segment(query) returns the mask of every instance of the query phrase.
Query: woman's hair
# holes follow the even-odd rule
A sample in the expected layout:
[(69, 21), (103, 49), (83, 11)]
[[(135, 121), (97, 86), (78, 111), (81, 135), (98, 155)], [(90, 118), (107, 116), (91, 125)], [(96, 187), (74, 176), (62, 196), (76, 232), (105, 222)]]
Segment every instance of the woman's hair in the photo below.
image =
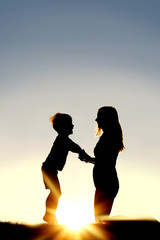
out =
[(72, 119), (70, 115), (62, 113), (57, 112), (59, 113), (57, 113), (53, 116), (49, 118), (51, 123), (52, 123), (53, 127), (58, 133), (65, 130), (67, 128), (68, 124)]
[[(109, 136), (112, 140), (118, 146), (119, 150), (119, 151), (123, 151), (125, 147), (124, 146), (123, 139), (123, 135), (121, 127), (119, 120), (117, 110), (113, 107), (109, 106), (105, 106), (99, 109), (98, 110), (98, 118), (101, 118), (101, 121), (103, 121), (103, 125), (105, 125), (106, 126), (108, 130), (107, 131)], [(99, 136), (101, 133), (101, 128), (97, 128), (97, 131), (96, 136)]]

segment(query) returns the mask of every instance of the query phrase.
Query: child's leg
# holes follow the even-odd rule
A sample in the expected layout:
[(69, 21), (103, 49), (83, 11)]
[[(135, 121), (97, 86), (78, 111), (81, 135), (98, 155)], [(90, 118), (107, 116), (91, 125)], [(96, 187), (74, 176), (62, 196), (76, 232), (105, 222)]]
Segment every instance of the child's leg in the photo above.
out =
[(50, 188), (50, 192), (46, 200), (46, 210), (45, 214), (43, 218), (43, 220), (49, 223), (55, 223), (57, 222), (56, 217), (56, 212), (58, 204), (59, 199), (61, 195), (61, 191), (59, 182), (58, 178), (57, 173), (50, 175), (52, 174), (45, 174), (47, 173), (43, 171), (43, 177), (45, 185), (49, 190)]
[(46, 200), (46, 210), (45, 214), (43, 218), (43, 220), (49, 223), (57, 223), (56, 215), (57, 205), (58, 207), (58, 202), (59, 198), (55, 197), (55, 196), (51, 190)]

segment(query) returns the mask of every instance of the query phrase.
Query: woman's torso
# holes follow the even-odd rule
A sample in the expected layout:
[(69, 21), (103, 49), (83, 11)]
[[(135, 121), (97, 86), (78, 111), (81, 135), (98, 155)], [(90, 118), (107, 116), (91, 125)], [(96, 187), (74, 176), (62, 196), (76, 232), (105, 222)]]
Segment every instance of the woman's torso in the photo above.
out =
[(95, 165), (102, 168), (111, 168), (109, 169), (115, 168), (116, 164), (117, 157), (119, 152), (118, 147), (114, 143), (112, 139), (111, 142), (107, 135), (103, 134), (100, 138), (96, 145), (94, 149), (95, 161)]
[(112, 192), (112, 191), (116, 192), (119, 186), (119, 184), (116, 169), (116, 162), (119, 151), (117, 147), (114, 143), (112, 139), (108, 139), (108, 136), (104, 134), (100, 137), (100, 138), (98, 142), (95, 147), (94, 151), (95, 157), (95, 164), (93, 172), (94, 183), (96, 187), (99, 187), (104, 189), (108, 189), (108, 191)]

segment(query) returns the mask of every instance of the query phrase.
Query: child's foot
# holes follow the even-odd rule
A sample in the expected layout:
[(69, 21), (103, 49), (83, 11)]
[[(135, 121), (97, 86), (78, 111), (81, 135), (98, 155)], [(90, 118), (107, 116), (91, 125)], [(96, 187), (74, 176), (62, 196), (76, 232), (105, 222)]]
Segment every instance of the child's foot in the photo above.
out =
[(45, 214), (43, 218), (43, 220), (49, 224), (58, 224), (58, 222), (55, 216), (53, 215), (47, 215)]

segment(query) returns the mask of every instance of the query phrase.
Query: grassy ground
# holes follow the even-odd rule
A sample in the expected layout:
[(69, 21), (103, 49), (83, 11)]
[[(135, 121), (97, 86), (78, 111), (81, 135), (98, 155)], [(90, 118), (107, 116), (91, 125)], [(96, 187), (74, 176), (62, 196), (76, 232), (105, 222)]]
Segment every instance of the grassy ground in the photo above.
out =
[(148, 240), (160, 239), (160, 224), (158, 221), (150, 220), (112, 220), (107, 222), (103, 224), (90, 224), (80, 230), (76, 231), (72, 231), (68, 229), (65, 226), (57, 224), (58, 225), (41, 224), (37, 225), (33, 225), (15, 224), (7, 222), (1, 222), (0, 225), (1, 236), (0, 239), (5, 240), (11, 239), (18, 240), (62, 240), (60, 239), (67, 240), (122, 240), (133, 240), (131, 239), (137, 240), (141, 239)]

